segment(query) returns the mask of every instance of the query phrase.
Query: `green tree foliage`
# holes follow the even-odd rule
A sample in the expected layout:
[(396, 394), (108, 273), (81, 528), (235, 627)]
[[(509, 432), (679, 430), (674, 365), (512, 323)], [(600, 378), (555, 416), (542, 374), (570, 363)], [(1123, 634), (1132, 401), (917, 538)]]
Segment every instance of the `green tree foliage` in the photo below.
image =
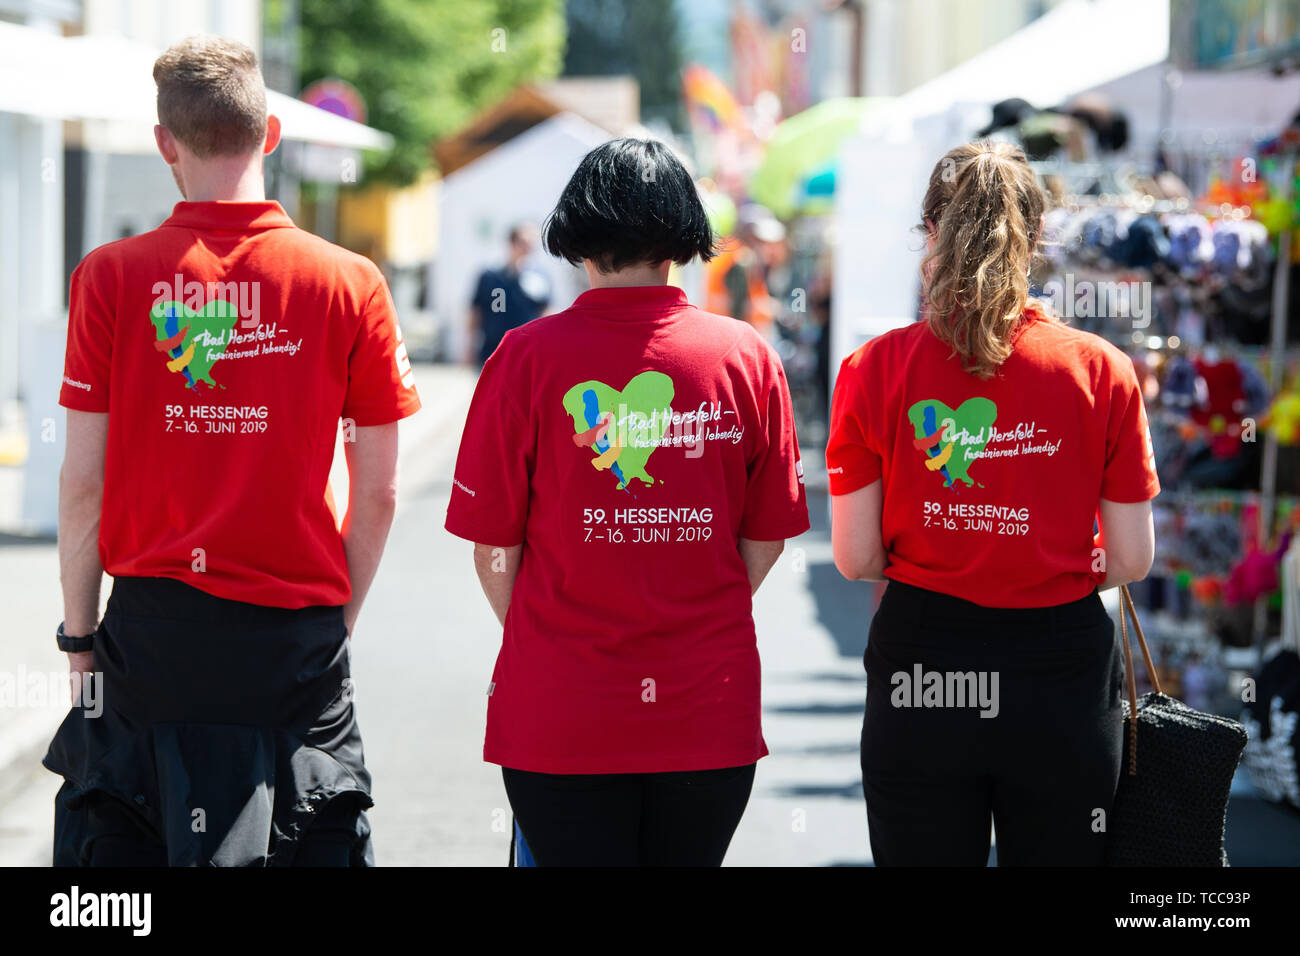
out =
[(564, 74), (573, 76), (631, 74), (640, 84), (642, 114), (645, 119), (661, 119), (680, 129), (682, 118), (680, 75), (682, 66), (678, 18), (673, 0), (567, 0), (566, 13), (569, 40), (564, 61)]
[(303, 0), (300, 17), (302, 87), (322, 77), (338, 77), (355, 85), (367, 103), (369, 125), (394, 135), (395, 145), (391, 154), (368, 157), (367, 177), (401, 185), (408, 184), (432, 164), (431, 143), (466, 124), (476, 112), (502, 98), (520, 83), (557, 76), (562, 62), (566, 34), (562, 0)]

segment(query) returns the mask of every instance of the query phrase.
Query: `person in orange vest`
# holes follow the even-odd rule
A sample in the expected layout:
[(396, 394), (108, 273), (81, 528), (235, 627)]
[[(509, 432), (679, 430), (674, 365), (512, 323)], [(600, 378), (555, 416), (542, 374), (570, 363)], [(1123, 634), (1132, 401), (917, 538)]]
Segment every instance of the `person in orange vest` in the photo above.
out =
[(760, 253), (762, 243), (780, 242), (786, 233), (782, 224), (769, 215), (741, 222), (736, 235), (726, 239), (717, 255), (705, 265), (705, 309), (713, 313), (731, 316), (748, 322), (766, 336), (775, 317), (775, 309), (767, 286), (763, 259)]

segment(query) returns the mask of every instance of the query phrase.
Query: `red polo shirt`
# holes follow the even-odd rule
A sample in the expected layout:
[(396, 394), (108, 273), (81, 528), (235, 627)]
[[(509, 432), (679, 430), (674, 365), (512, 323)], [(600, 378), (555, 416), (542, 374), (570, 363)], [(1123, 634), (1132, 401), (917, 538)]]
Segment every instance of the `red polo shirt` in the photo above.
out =
[(566, 312), (536, 320), (508, 333), (483, 370), (465, 426), (447, 516), (448, 531), (481, 544), (524, 547), (488, 701), (485, 759), (508, 767), (550, 773), (654, 772), (749, 765), (767, 752), (760, 727), (760, 679), (748, 575), (738, 550), (738, 539), (776, 540), (797, 536), (809, 527), (790, 398), (779, 358), (748, 324), (694, 309), (674, 286), (586, 291)]
[(386, 282), (372, 262), (298, 229), (276, 202), (182, 202), (158, 229), (100, 247), (85, 258), (72, 276), (67, 350), (60, 403), (69, 409), (109, 414), (99, 552), (110, 575), (173, 577), (219, 597), (270, 606), (340, 605), (348, 601), (352, 590), (328, 484), (339, 420), (361, 427), (389, 423), (414, 413), (420, 406)]
[(827, 461), (831, 494), (846, 495), (881, 479), (883, 483), (882, 533), (888, 556), (888, 578), (992, 607), (1038, 607), (1070, 602), (1086, 596), (1105, 579), (1093, 535), (1100, 498), (1122, 503), (1146, 501), (1159, 493), (1144, 404), (1130, 357), (1097, 336), (1070, 328), (1032, 308), (1026, 310), (1009, 357), (993, 378), (984, 381), (964, 371), (958, 358), (920, 322), (874, 338), (843, 361), (835, 389)]

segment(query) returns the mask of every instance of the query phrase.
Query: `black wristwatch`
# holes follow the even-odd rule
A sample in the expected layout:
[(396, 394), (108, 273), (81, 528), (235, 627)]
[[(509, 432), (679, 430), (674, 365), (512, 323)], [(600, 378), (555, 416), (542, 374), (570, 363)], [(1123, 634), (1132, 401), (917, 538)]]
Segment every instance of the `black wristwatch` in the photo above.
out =
[(64, 630), (64, 625), (62, 621), (57, 628), (56, 639), (59, 650), (65, 652), (74, 653), (91, 651), (93, 647), (94, 634), (77, 637), (67, 635)]

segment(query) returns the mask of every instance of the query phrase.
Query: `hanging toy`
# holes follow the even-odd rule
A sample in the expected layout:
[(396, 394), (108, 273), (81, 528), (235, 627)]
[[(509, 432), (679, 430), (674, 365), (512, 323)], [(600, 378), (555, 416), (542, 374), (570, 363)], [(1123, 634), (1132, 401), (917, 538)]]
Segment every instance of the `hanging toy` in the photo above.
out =
[(1278, 588), (1277, 556), (1251, 543), (1243, 559), (1231, 570), (1223, 589), (1223, 598), (1228, 605), (1252, 604), (1256, 599), (1269, 595)]
[(1276, 198), (1269, 198), (1255, 203), (1253, 210), (1254, 218), (1264, 225), (1270, 237), (1275, 238), (1285, 230), (1292, 227), (1294, 220), (1293, 207), (1282, 199)]
[(1284, 392), (1275, 399), (1262, 422), (1267, 431), (1281, 444), (1290, 446), (1300, 444), (1300, 393), (1292, 392)]
[(1213, 575), (1206, 575), (1191, 579), (1189, 589), (1196, 600), (1202, 604), (1212, 606), (1218, 603), (1223, 593), (1223, 584), (1221, 579)]

